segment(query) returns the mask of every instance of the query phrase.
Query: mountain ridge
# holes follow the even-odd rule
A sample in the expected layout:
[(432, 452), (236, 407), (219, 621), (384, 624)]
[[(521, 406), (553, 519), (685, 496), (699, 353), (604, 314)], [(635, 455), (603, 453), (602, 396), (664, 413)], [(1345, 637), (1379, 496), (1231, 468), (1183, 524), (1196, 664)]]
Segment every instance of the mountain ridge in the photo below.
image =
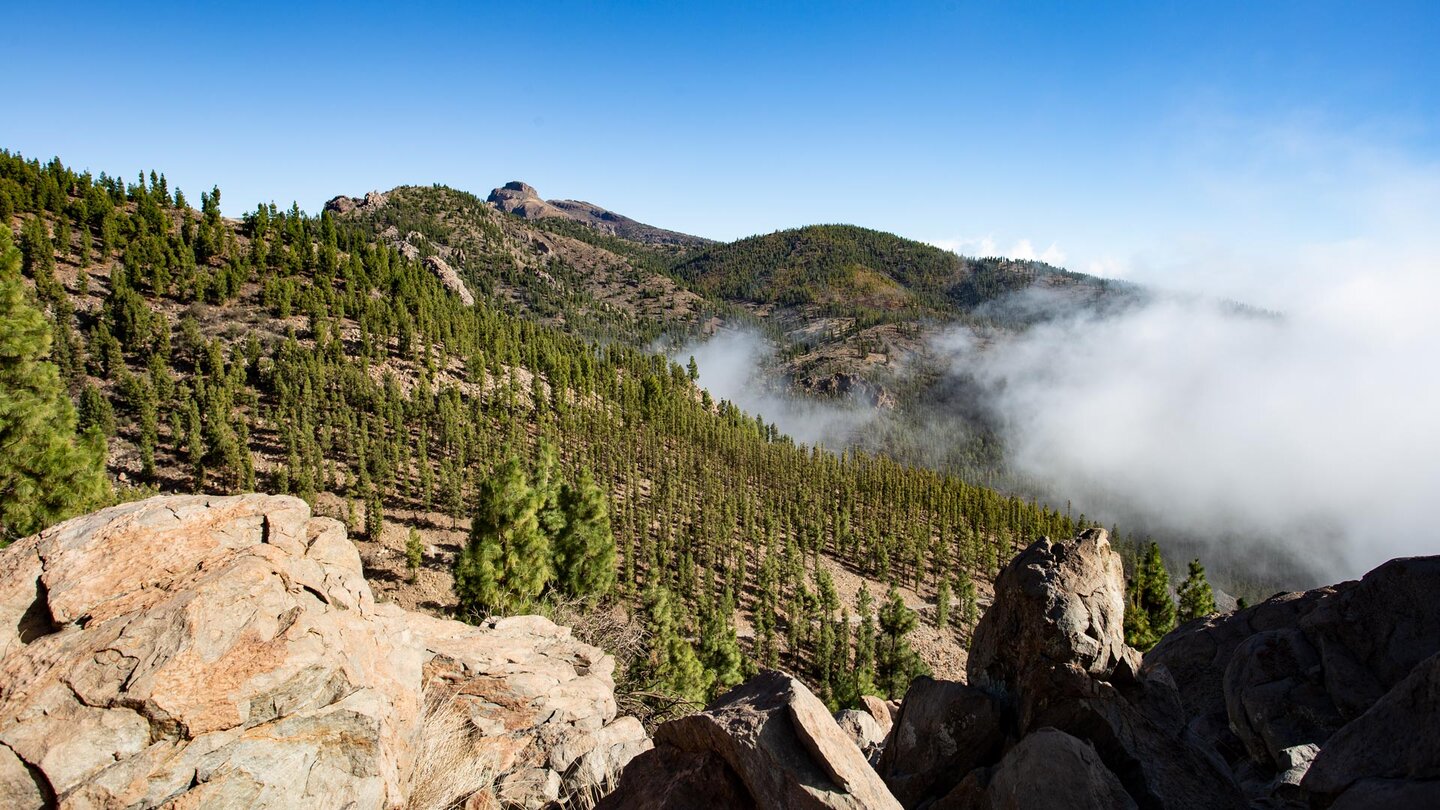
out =
[(714, 240), (648, 225), (589, 202), (569, 199), (544, 200), (533, 187), (521, 181), (515, 180), (493, 189), (487, 199), (488, 203), (503, 211), (528, 220), (555, 218), (572, 220), (600, 232), (643, 244), (672, 246), (689, 248), (711, 244)]

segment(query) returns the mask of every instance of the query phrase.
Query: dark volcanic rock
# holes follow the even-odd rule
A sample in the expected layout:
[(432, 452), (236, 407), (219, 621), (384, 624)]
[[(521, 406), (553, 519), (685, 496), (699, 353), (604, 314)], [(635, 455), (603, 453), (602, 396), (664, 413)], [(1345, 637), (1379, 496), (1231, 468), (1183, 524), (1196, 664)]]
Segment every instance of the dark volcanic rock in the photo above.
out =
[(1359, 715), (1412, 671), (1420, 662), (1440, 651), (1440, 557), (1418, 557), (1392, 560), (1376, 568), (1358, 582), (1336, 587), (1336, 593), (1320, 602), (1300, 622), (1301, 629), (1319, 652), (1326, 688), (1338, 709), (1348, 720)]
[[(622, 775), (619, 788), (600, 805), (606, 808), (650, 807), (683, 809), (698, 806), (687, 801), (698, 792), (688, 783), (702, 762), (722, 761), (743, 786), (748, 806), (772, 808), (900, 808), (856, 745), (840, 730), (824, 705), (800, 682), (780, 672), (764, 671), (723, 696), (703, 712), (663, 724), (655, 732), (655, 749), (637, 757)], [(655, 796), (675, 797), (658, 804)]]
[(1253, 635), (1237, 647), (1225, 672), (1224, 685), (1230, 728), (1239, 738), (1252, 760), (1274, 767), (1280, 767), (1281, 751), (1298, 745), (1322, 743), (1344, 723), (1318, 676), (1320, 658), (1299, 629), (1283, 629)]
[(683, 808), (705, 808), (709, 810), (749, 810), (757, 806), (745, 786), (722, 756), (710, 751), (691, 752), (667, 746), (646, 753), (634, 759), (624, 770), (619, 787), (598, 804), (599, 810), (679, 810)]
[(945, 795), (972, 769), (998, 761), (1006, 736), (1000, 707), (986, 692), (960, 683), (922, 677), (913, 682), (906, 695), (880, 758), (878, 769), (893, 794), (905, 807), (915, 807), (924, 801)]
[(1280, 594), (1260, 604), (1232, 614), (1195, 620), (1174, 630), (1144, 656), (1142, 670), (1147, 673), (1163, 668), (1175, 682), (1191, 733), (1232, 761), (1246, 754), (1242, 744), (1230, 728), (1224, 686), (1225, 672), (1237, 647), (1257, 633), (1295, 626), (1301, 617), (1334, 589), (1326, 588), (1304, 593)]
[[(1393, 742), (1422, 758), (1440, 759), (1432, 748), (1427, 754), (1421, 736), (1392, 737), (1373, 721), (1371, 712), (1392, 699), (1409, 706), (1416, 730), (1435, 720), (1433, 704), (1398, 692), (1420, 663), (1440, 650), (1440, 556), (1390, 560), (1361, 579), (1303, 593), (1278, 595), (1263, 603), (1229, 615), (1212, 617), (1177, 628), (1144, 658), (1144, 672), (1167, 671), (1177, 682), (1186, 715), (1187, 733), (1244, 774), (1252, 796), (1293, 795), (1300, 789), (1320, 792), (1317, 801), (1355, 804), (1361, 796), (1400, 795), (1420, 788), (1393, 780), (1430, 778), (1401, 773), (1356, 771), (1353, 789), (1334, 784), (1326, 774), (1341, 769), (1331, 748), (1343, 741), (1350, 752), (1386, 749)], [(1321, 751), (1314, 763), (1329, 762), (1313, 780), (1294, 757), (1308, 745)]]
[(933, 806), (931, 810), (1008, 810), (1013, 807), (1028, 810), (1118, 810), (1137, 807), (1114, 774), (1108, 770), (1092, 746), (1083, 741), (1052, 728), (1042, 728), (1027, 736), (1007, 753), (989, 777), (988, 784), (982, 785), (982, 774), (977, 773)]
[(1438, 653), (1415, 667), (1408, 676), (1372, 705), (1369, 710), (1342, 728), (1327, 740), (1302, 782), (1302, 788), (1320, 796), (1342, 798), (1357, 790), (1362, 793), (1393, 791), (1394, 787), (1381, 785), (1396, 780), (1429, 782), (1429, 795), (1440, 797), (1440, 739), (1440, 658)]

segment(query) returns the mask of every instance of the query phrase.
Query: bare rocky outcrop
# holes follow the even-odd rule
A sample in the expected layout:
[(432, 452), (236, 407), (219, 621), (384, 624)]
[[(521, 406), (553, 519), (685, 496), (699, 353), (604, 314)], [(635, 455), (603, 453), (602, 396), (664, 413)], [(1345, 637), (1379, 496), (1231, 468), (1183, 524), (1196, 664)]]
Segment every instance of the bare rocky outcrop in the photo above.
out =
[[(1179, 810), (1255, 807), (1290, 808), (1440, 807), (1440, 612), (1440, 557), (1390, 561), (1361, 580), (1301, 594), (1285, 594), (1233, 614), (1195, 621), (1177, 630), (1143, 659), (1123, 642), (1123, 571), (1104, 530), (1089, 530), (1067, 541), (1038, 540), (1008, 565), (997, 580), (994, 603), (976, 628), (967, 683), (920, 678), (909, 687), (874, 765), (888, 792), (879, 801), (928, 810), (1071, 807)], [(863, 806), (879, 789), (832, 791), (829, 786), (864, 784), (851, 776), (855, 754), (866, 748), (871, 723), (889, 708), (876, 698), (838, 716), (848, 736), (816, 711), (801, 714), (814, 720), (784, 722), (784, 707), (815, 700), (788, 676), (769, 672), (739, 687), (701, 715), (664, 725), (656, 732), (657, 749), (633, 760), (610, 807), (680, 807), (712, 795), (716, 807)], [(845, 746), (806, 744), (806, 736), (846, 739)]]
[[(900, 807), (852, 740), (843, 733), (822, 702), (799, 681), (780, 672), (765, 671), (727, 693), (701, 713), (662, 724), (655, 732), (655, 749), (636, 757), (624, 771), (618, 789), (602, 802), (601, 808), (685, 808), (701, 806), (712, 808), (846, 808), (880, 810)], [(701, 792), (695, 782), (700, 777), (716, 791), (700, 804), (691, 803)]]
[(358, 209), (367, 209), (372, 211), (385, 205), (388, 197), (383, 193), (376, 191), (370, 191), (362, 198), (355, 198), (343, 195), (337, 196), (326, 202), (323, 210), (340, 215), (346, 215)]
[(512, 181), (491, 191), (487, 201), (498, 209), (525, 219), (559, 218), (578, 222), (598, 232), (645, 244), (679, 247), (695, 247), (711, 244), (710, 240), (645, 224), (588, 202), (573, 200), (543, 200), (532, 186), (520, 181)]
[(429, 256), (424, 259), (424, 266), (433, 272), (444, 286), (454, 292), (468, 306), (472, 306), (475, 300), (472, 294), (458, 274), (445, 259), (438, 256)]
[[(1092, 529), (1066, 541), (1038, 540), (1008, 564), (997, 579), (994, 603), (977, 626), (968, 667), (970, 684), (919, 680), (909, 689), (880, 761), (879, 771), (905, 807), (1030, 806), (1005, 804), (1026, 780), (1050, 779), (1043, 758), (1028, 752), (1031, 744), (1042, 750), (1078, 742), (1064, 777), (1091, 796), (1105, 797), (1117, 784), (1133, 806), (1164, 808), (1240, 807), (1241, 795), (1229, 773), (1203, 750), (1183, 739), (1183, 711), (1173, 683), (1162, 672), (1151, 679), (1139, 677), (1139, 653), (1123, 644), (1123, 568), (1104, 530)], [(1031, 743), (1029, 738), (1043, 731), (1065, 735)]]
[[(1354, 803), (1362, 795), (1387, 796), (1434, 788), (1421, 785), (1440, 771), (1440, 756), (1422, 730), (1436, 723), (1436, 702), (1415, 691), (1440, 648), (1440, 557), (1392, 559), (1362, 579), (1301, 593), (1281, 594), (1251, 608), (1190, 623), (1174, 631), (1144, 657), (1146, 672), (1166, 672), (1176, 681), (1184, 706), (1187, 732), (1239, 773), (1249, 795), (1257, 801), (1310, 801), (1321, 805)], [(1418, 754), (1419, 760), (1396, 753), (1395, 763), (1410, 763), (1395, 770), (1357, 765), (1356, 752), (1383, 752), (1393, 743)], [(1386, 726), (1408, 727), (1412, 733), (1382, 731)], [(1323, 762), (1317, 777), (1307, 775)]]
[(361, 572), (359, 555), (337, 521), (312, 517), (306, 504), (296, 498), (252, 495), (233, 497), (164, 497), (118, 506), (59, 525), (0, 552), (0, 806), (133, 807), (395, 807), (425, 794), (442, 803), (493, 782), (507, 803), (533, 808), (620, 765), (649, 744), (637, 721), (614, 716), (613, 659), (541, 617), (512, 617), (473, 627), (376, 603)]
[(968, 680), (977, 687), (1015, 688), (1030, 678), (1061, 668), (1076, 669), (1095, 678), (1109, 679), (1124, 659), (1139, 663), (1124, 641), (1124, 575), (1120, 557), (1111, 548), (1104, 529), (1089, 529), (1073, 539), (1058, 541), (1043, 539), (1027, 548), (1003, 569), (995, 585), (995, 601), (976, 628), (967, 668)]

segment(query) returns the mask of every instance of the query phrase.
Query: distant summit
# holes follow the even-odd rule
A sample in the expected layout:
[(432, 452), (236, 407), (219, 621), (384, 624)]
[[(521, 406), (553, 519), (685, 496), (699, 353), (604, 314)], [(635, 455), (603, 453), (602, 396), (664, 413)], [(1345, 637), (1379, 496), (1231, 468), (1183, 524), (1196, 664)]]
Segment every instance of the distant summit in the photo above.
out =
[(696, 247), (712, 244), (712, 240), (668, 230), (645, 224), (587, 202), (574, 200), (543, 200), (532, 186), (520, 181), (511, 181), (491, 192), (486, 201), (500, 210), (528, 220), (551, 218), (566, 219), (578, 222), (597, 231), (631, 241), (645, 244), (684, 247)]

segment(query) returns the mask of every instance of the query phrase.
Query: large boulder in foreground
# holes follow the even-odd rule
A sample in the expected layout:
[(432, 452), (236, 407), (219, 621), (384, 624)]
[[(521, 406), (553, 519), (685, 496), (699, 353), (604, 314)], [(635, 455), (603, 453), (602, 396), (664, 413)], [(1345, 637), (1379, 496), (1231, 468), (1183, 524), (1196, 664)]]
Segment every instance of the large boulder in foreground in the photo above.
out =
[(1402, 782), (1417, 795), (1429, 798), (1424, 806), (1440, 806), (1440, 726), (1436, 722), (1440, 717), (1440, 654), (1436, 654), (1414, 668), (1407, 677), (1374, 703), (1366, 712), (1329, 738), (1312, 763), (1301, 784), (1308, 793), (1331, 800), (1347, 799), (1352, 802), (1361, 795), (1397, 791)]
[(781, 672), (763, 671), (718, 699), (703, 712), (662, 724), (655, 732), (655, 749), (636, 757), (624, 771), (618, 788), (601, 803), (601, 808), (663, 808), (677, 810), (699, 806), (715, 810), (727, 808), (850, 808), (854, 810), (899, 810), (899, 805), (853, 741), (839, 727), (822, 702), (799, 681)]
[(1052, 728), (1041, 728), (1030, 734), (1008, 752), (996, 768), (974, 772), (950, 794), (931, 806), (931, 810), (1116, 810), (1133, 810), (1137, 807), (1116, 776), (1107, 769), (1092, 745)]
[(1141, 678), (1138, 653), (1125, 645), (1123, 635), (1124, 577), (1121, 562), (1103, 530), (1093, 529), (1065, 541), (1038, 540), (1008, 564), (997, 579), (994, 604), (978, 624), (969, 663), (969, 685), (919, 679), (909, 689), (878, 765), (896, 798), (908, 808), (939, 807), (1042, 806), (1064, 794), (1025, 793), (1053, 776), (1041, 751), (1066, 752), (1064, 776), (1087, 802), (1175, 810), (1243, 807), (1242, 792), (1227, 769), (1184, 736), (1184, 712), (1173, 682), (1163, 673)]
[[(115, 507), (56, 526), (0, 552), (0, 806), (20, 808), (57, 804), (70, 807), (389, 807), (445, 804), (473, 793), (500, 794), (516, 806), (537, 806), (580, 784), (593, 770), (614, 768), (647, 744), (638, 723), (615, 719), (613, 659), (541, 617), (515, 617), (473, 627), (377, 604), (362, 574), (358, 553), (337, 521), (312, 517), (307, 504), (295, 498), (251, 495), (234, 497), (161, 497)], [(557, 747), (575, 753), (568, 761), (554, 761)]]
[(914, 681), (907, 692), (881, 755), (877, 769), (896, 798), (906, 807), (915, 807), (945, 795), (973, 769), (993, 763), (1000, 757), (1007, 736), (1002, 706), (984, 691), (961, 683), (922, 677)]
[(1060, 668), (1077, 669), (1095, 678), (1109, 679), (1122, 661), (1138, 660), (1125, 644), (1123, 627), (1125, 580), (1121, 558), (1111, 548), (1106, 530), (1095, 527), (1067, 540), (1052, 541), (1047, 538), (1032, 544), (1004, 568), (995, 585), (995, 601), (976, 626), (967, 666), (968, 682), (978, 687), (1016, 691), (1022, 688), (1022, 682)]

